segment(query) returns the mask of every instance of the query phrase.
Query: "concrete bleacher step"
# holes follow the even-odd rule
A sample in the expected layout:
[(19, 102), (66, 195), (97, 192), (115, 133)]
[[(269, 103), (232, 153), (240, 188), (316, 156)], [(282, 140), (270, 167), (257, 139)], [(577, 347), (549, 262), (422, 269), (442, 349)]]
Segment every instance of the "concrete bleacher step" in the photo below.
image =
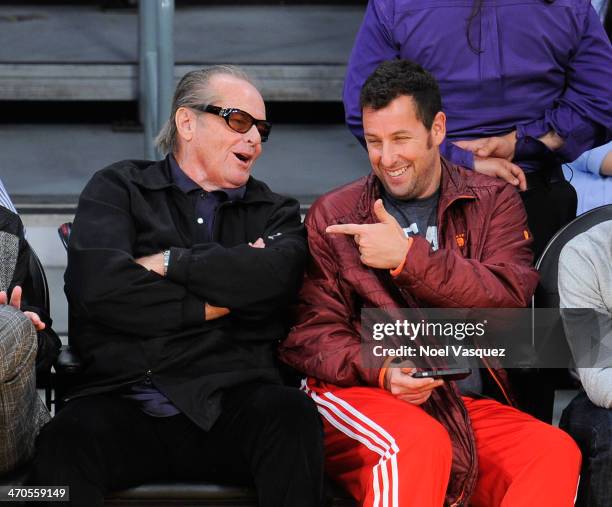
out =
[[(143, 158), (143, 134), (136, 132), (114, 132), (110, 125), (15, 124), (0, 126), (0, 149), (3, 159), (0, 176), (20, 211), (34, 213), (53, 212), (67, 214), (74, 210), (78, 195), (94, 172), (118, 160)], [(315, 124), (276, 124), (271, 136), (254, 168), (254, 176), (267, 182), (275, 192), (294, 196), (306, 205), (323, 193), (368, 173), (370, 168), (366, 152), (344, 126)]]
[[(240, 64), (256, 78), (266, 100), (340, 101), (345, 67), (353, 41), (363, 15), (364, 7), (357, 5), (228, 6), (192, 5), (176, 7), (174, 30), (176, 67), (174, 76), (179, 77), (191, 68), (218, 63)], [(64, 6), (25, 5), (19, 6), (0, 6), (0, 29), (9, 44), (0, 45), (0, 100), (136, 100), (138, 89), (138, 15), (136, 10), (102, 10), (96, 5), (78, 5)]]

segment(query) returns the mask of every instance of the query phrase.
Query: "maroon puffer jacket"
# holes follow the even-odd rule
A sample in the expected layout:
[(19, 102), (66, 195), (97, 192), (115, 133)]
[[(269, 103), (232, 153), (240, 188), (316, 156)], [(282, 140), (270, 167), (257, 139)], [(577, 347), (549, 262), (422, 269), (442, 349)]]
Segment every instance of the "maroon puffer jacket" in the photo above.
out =
[[(442, 174), (438, 218), (439, 250), (434, 252), (424, 237), (415, 237), (402, 272), (394, 279), (388, 271), (369, 268), (361, 263), (357, 248), (351, 236), (325, 234), (326, 226), (343, 223), (376, 223), (372, 206), (380, 194), (380, 184), (375, 176), (365, 177), (323, 196), (312, 206), (305, 220), (311, 254), (297, 310), (297, 322), (280, 348), (280, 359), (306, 374), (336, 386), (378, 385), (379, 368), (365, 367), (362, 363), (360, 344), (360, 312), (362, 308), (430, 307), (497, 307), (506, 308), (527, 306), (538, 282), (538, 274), (532, 266), (531, 237), (528, 231), (525, 209), (516, 190), (504, 182), (453, 165), (442, 158)], [(448, 383), (435, 391), (423, 408), (445, 426), (453, 443), (452, 479), (447, 490), (447, 502), (452, 505), (467, 501), (475, 485), (477, 468), (474, 436), (460, 396), (453, 383)], [(514, 403), (505, 370), (488, 368), (505, 401)]]

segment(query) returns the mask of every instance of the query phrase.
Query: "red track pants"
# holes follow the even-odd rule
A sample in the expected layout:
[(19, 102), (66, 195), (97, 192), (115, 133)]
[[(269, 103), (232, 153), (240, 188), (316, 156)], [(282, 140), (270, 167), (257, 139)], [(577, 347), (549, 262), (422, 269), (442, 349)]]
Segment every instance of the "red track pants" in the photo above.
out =
[[(302, 387), (315, 401), (324, 422), (327, 472), (344, 487), (365, 507), (439, 507), (443, 505), (451, 466), (452, 454), (449, 436), (443, 426), (419, 407), (397, 399), (389, 392), (378, 388), (366, 387), (341, 388), (311, 380)], [(567, 434), (516, 409), (491, 400), (466, 398), (464, 400), (475, 435), (479, 465), (477, 486), (468, 505), (478, 507), (520, 507), (524, 506), (561, 507), (573, 505), (578, 481), (581, 459), (580, 452), (574, 442)]]

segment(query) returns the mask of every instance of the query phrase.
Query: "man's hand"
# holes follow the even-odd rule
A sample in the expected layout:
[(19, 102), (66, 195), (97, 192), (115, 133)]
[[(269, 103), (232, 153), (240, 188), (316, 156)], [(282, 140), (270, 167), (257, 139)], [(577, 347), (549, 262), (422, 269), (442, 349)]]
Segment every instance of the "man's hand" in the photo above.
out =
[[(21, 309), (22, 291), (21, 286), (15, 286), (14, 290), (12, 291), (9, 302), (7, 294), (5, 291), (0, 291), (0, 305), (4, 305), (8, 304), (19, 310)], [(25, 311), (24, 314), (32, 323), (37, 331), (43, 330), (46, 326), (37, 313), (29, 311)]]
[(219, 307), (215, 306), (205, 303), (205, 320), (208, 321), (214, 320), (224, 316), (230, 313), (229, 308), (223, 307)]
[(163, 252), (135, 259), (136, 263), (144, 267), (150, 271), (152, 271), (164, 277)]
[(481, 158), (475, 157), (474, 164), (474, 170), (477, 172), (502, 179), (511, 184), (518, 187), (521, 191), (525, 191), (527, 188), (527, 184), (525, 175), (523, 171), (519, 166), (501, 158)]
[(550, 151), (555, 151), (561, 148), (564, 144), (564, 139), (555, 132), (551, 131), (539, 138), (539, 142), (540, 140)]
[(513, 160), (515, 154), (516, 140), (516, 131), (513, 131), (503, 136), (497, 136), (472, 140), (457, 141), (454, 144), (463, 149), (472, 152), (476, 157), (485, 158), (490, 157), (497, 158), (501, 158), (509, 161)]
[(516, 138), (516, 131), (513, 131), (503, 136), (499, 136), (454, 142), (457, 146), (474, 154), (474, 170), (483, 174), (502, 179), (524, 191), (527, 189), (526, 179), (523, 170), (517, 165), (511, 162), (515, 156)]
[(402, 400), (415, 405), (420, 405), (427, 401), (433, 390), (443, 384), (444, 380), (424, 379), (418, 379), (411, 377), (416, 368), (410, 367), (398, 367), (388, 367), (385, 377), (385, 388), (389, 390), (393, 395)]
[(265, 248), (265, 246), (266, 246), (264, 241), (260, 236), (254, 243), (249, 242), (248, 245), (254, 248)]
[(380, 223), (373, 224), (340, 224), (327, 227), (326, 233), (333, 234), (346, 234), (352, 236), (359, 249), (362, 263), (372, 268), (387, 269), (395, 269), (403, 262), (407, 255), (409, 247), (409, 241), (396, 219), (385, 210), (381, 198), (374, 203), (374, 211)]
[(612, 151), (610, 151), (605, 157), (603, 161), (602, 162), (600, 169), (600, 174), (603, 176), (612, 176)]

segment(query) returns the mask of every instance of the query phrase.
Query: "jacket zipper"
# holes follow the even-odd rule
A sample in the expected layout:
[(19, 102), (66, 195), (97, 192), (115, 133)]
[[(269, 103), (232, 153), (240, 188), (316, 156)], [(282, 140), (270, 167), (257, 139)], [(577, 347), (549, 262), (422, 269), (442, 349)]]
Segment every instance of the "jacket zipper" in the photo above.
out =
[(477, 198), (475, 196), (465, 195), (459, 195), (454, 198), (449, 202), (447, 204), (441, 211), (440, 216), (440, 218), (445, 214), (449, 207), (459, 200), (463, 199), (467, 199), (474, 200)]
[(498, 386), (507, 402), (509, 406), (515, 407), (514, 406), (514, 405), (503, 387), (502, 384), (497, 377), (493, 370), (484, 358), (482, 358), (482, 360), (490, 374)]
[[(467, 478), (462, 485), (459, 497), (449, 507), (460, 507), (463, 503), (463, 499), (465, 495)], [(470, 420), (465, 406), (459, 396), (452, 390), (453, 394), (457, 400), (462, 411), (465, 421)], [(474, 467), (474, 459), (472, 458), (473, 454), (473, 449), (470, 449), (471, 464), (469, 472), (470, 476), (473, 471)], [(471, 445), (475, 445), (473, 441)]]
[[(475, 196), (461, 195), (456, 197), (446, 205), (440, 214), (440, 220), (444, 214), (445, 214), (452, 204), (456, 202), (461, 199), (475, 199)], [(449, 506), (452, 507), (460, 507), (463, 503), (463, 499), (465, 495), (466, 489), (466, 484), (468, 479), (463, 483), (460, 494), (456, 501)], [(454, 393), (459, 402), (462, 411), (464, 415), (464, 418), (468, 418), (467, 412), (464, 407), (463, 403), (455, 393)], [(472, 458), (472, 465), (471, 463), (470, 473), (472, 472), (474, 467)], [(441, 220), (438, 221), (440, 224)]]
[(463, 199), (476, 200), (476, 197), (468, 195), (460, 195), (455, 197), (449, 202), (446, 205), (443, 209), (439, 209), (437, 218), (438, 228), (438, 238), (442, 238), (445, 232), (442, 224), (446, 224), (443, 220), (444, 215), (445, 215), (450, 207), (456, 202)]
[[(510, 406), (514, 406), (513, 405), (509, 398), (500, 381), (498, 380), (491, 367), (485, 363), (489, 372), (497, 384), (505, 398)], [(450, 505), (450, 507), (459, 507), (464, 504), (462, 503), (465, 493), (465, 489), (466, 487), (465, 482), (462, 487), (461, 492), (458, 498), (455, 502)], [(462, 410), (463, 410), (465, 415), (465, 411), (462, 404)]]
[(462, 488), (459, 498), (457, 499), (455, 503), (451, 504), (450, 507), (459, 507), (462, 505), (462, 501), (465, 494), (465, 484)]

